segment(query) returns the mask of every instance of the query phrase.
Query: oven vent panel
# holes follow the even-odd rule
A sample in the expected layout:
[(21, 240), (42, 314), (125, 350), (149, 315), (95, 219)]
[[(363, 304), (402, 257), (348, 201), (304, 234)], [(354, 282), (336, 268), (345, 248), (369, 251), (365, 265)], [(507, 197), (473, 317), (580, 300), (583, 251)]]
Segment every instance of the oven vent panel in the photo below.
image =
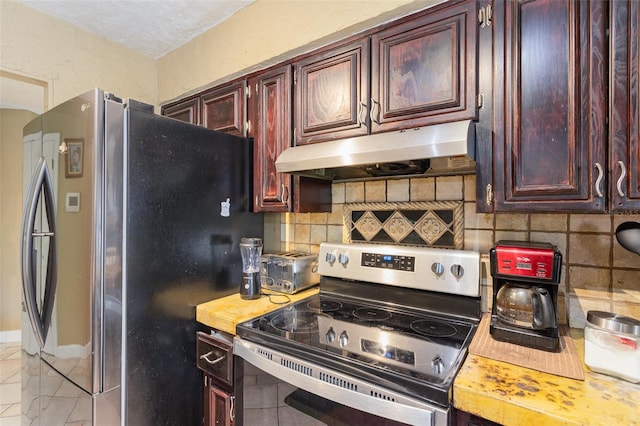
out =
[(282, 357), (280, 364), (285, 367), (287, 368), (308, 376), (313, 376), (313, 369), (309, 367), (307, 367), (296, 362), (283, 358)]
[(319, 378), (320, 380), (333, 385), (353, 391), (358, 392), (358, 385), (346, 380), (341, 379), (334, 376), (330, 374), (324, 373), (320, 373)]
[(264, 350), (260, 348), (256, 348), (256, 353), (267, 359), (271, 361), (273, 360), (273, 354), (268, 351)]
[(392, 396), (387, 395), (383, 393), (371, 390), (370, 395), (376, 398), (385, 400), (393, 402), (396, 402), (395, 398)]

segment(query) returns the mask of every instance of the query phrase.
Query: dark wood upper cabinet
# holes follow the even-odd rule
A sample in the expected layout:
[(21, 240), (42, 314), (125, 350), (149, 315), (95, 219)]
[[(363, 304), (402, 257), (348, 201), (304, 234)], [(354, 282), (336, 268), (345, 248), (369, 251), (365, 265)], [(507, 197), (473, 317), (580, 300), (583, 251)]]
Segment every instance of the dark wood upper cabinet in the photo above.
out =
[(424, 126), (444, 122), (477, 118), (477, 67), (478, 7), (476, 1), (453, 2), (423, 16), (392, 27), (372, 35), (372, 85), (370, 106), (371, 132), (377, 132)]
[(246, 136), (245, 128), (246, 118), (246, 80), (241, 80), (230, 84), (226, 84), (203, 93), (201, 97), (202, 109), (202, 125), (207, 128), (243, 137)]
[(162, 115), (182, 121), (192, 124), (200, 125), (200, 101), (199, 97), (193, 97), (162, 107), (161, 112)]
[(607, 125), (606, 36), (606, 3), (599, 1), (586, 2), (550, 0), (496, 2), (493, 13), (495, 38), (494, 53), (494, 97), (493, 111), (495, 185), (493, 191), (496, 211), (602, 211), (606, 209), (607, 177), (606, 148)]
[(367, 37), (353, 42), (309, 57), (295, 64), (295, 132), (295, 145), (299, 145), (344, 137), (364, 135), (368, 133), (367, 117), (369, 93), (369, 38)]
[(280, 153), (291, 146), (292, 66), (284, 65), (259, 74), (249, 79), (249, 116), (254, 144), (254, 212), (331, 212), (331, 182), (317, 179), (302, 177), (276, 171), (275, 162)]
[(292, 73), (290, 65), (284, 65), (267, 71), (249, 79), (249, 87), (251, 91), (249, 107), (249, 115), (252, 126), (252, 132), (254, 139), (254, 211), (286, 212), (290, 210), (291, 188), (291, 174), (276, 172), (275, 162), (279, 154), (291, 145), (291, 101)]
[(610, 47), (611, 62), (610, 94), (611, 98), (610, 127), (610, 163), (611, 211), (640, 210), (640, 54), (639, 29), (640, 13), (638, 0), (616, 0), (611, 3), (611, 14)]

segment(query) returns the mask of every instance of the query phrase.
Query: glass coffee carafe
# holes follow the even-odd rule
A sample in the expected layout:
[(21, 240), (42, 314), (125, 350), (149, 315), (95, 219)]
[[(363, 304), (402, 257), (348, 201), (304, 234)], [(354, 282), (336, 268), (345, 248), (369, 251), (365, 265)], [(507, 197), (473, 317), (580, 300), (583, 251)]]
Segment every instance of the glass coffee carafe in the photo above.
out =
[(240, 289), (240, 294), (242, 299), (256, 299), (260, 297), (261, 293), (260, 268), (260, 259), (263, 247), (261, 238), (242, 238), (240, 245), (243, 267), (242, 281)]

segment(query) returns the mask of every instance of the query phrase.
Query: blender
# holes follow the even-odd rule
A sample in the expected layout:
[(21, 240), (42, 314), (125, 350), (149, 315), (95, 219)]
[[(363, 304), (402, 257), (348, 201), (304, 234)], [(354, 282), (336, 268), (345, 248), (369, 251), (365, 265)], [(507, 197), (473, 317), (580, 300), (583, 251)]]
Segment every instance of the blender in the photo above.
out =
[(260, 264), (260, 259), (263, 247), (261, 238), (242, 238), (240, 244), (240, 249), (242, 258), (243, 268), (242, 282), (240, 289), (240, 294), (242, 299), (256, 299), (260, 297), (261, 293)]

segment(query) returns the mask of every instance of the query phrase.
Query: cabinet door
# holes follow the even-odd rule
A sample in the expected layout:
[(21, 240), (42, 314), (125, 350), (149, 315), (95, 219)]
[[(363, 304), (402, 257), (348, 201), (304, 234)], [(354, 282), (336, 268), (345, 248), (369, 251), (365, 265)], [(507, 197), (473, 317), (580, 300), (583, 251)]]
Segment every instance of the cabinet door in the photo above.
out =
[(443, 122), (476, 118), (477, 73), (477, 5), (475, 1), (466, 1), (444, 6), (427, 15), (372, 35), (372, 96), (370, 109), (371, 131), (376, 132), (429, 125)]
[(245, 94), (246, 81), (242, 80), (236, 82), (212, 89), (204, 93), (201, 98), (202, 103), (203, 115), (202, 125), (207, 128), (243, 137), (245, 136), (246, 109)]
[(611, 98), (610, 145), (611, 195), (611, 207), (612, 211), (636, 210), (640, 209), (640, 83), (640, 56), (639, 29), (640, 13), (638, 0), (619, 0), (611, 2), (611, 84)]
[(174, 104), (168, 105), (162, 108), (161, 114), (165, 116), (196, 125), (200, 124), (199, 117), (200, 119), (200, 102), (198, 97), (187, 99)]
[(299, 145), (331, 139), (368, 134), (367, 116), (369, 93), (369, 39), (365, 38), (305, 59), (295, 65), (295, 144)]
[(206, 426), (234, 426), (235, 409), (234, 404), (235, 396), (214, 386), (212, 379), (205, 375), (204, 378), (204, 419), (203, 424)]
[(606, 136), (605, 22), (604, 3), (599, 1), (581, 2), (566, 0), (528, 0), (522, 1), (496, 2), (494, 14), (496, 36), (495, 63), (504, 63), (504, 69), (495, 73), (494, 131), (495, 135), (494, 159), (495, 169), (495, 211), (567, 211), (604, 210), (606, 190), (605, 140)]
[(252, 131), (254, 138), (254, 212), (285, 212), (290, 210), (291, 206), (290, 199), (291, 175), (277, 172), (275, 166), (275, 162), (279, 154), (291, 145), (291, 68), (288, 64), (265, 72), (249, 80), (249, 86), (252, 91), (250, 106), (250, 114), (253, 127)]

